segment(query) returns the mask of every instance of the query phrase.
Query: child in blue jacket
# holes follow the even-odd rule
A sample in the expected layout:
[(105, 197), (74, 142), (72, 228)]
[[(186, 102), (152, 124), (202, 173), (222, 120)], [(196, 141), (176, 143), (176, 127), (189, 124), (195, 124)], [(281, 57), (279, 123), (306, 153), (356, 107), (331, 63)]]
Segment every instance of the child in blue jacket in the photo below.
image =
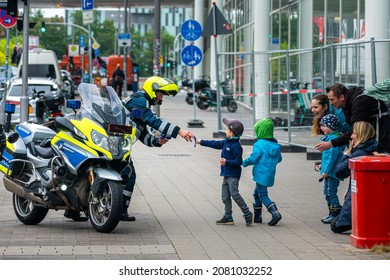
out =
[[(329, 214), (321, 219), (322, 223), (329, 224), (339, 215), (341, 209), (341, 205), (339, 201), (337, 193), (340, 182), (339, 178), (337, 178), (335, 174), (336, 170), (336, 167), (343, 155), (344, 145), (339, 147), (332, 147), (329, 149), (322, 152), (321, 167), (320, 174), (321, 178), (320, 181), (324, 181), (323, 190), (324, 195), (329, 209)], [(325, 142), (328, 142), (340, 136), (342, 134), (336, 130), (339, 124), (339, 120), (337, 116), (333, 114), (328, 114), (323, 117), (320, 122), (320, 127), (324, 135), (321, 140)]]
[(282, 158), (281, 151), (281, 146), (274, 137), (274, 126), (271, 118), (266, 118), (258, 121), (254, 126), (257, 139), (253, 146), (252, 152), (249, 157), (244, 160), (242, 165), (245, 167), (250, 165), (254, 165), (252, 171), (253, 179), (256, 183), (256, 185), (253, 196), (254, 196), (254, 223), (262, 223), (262, 205), (263, 203), (272, 216), (271, 221), (267, 224), (270, 226), (274, 226), (280, 221), (282, 217), (275, 204), (268, 196), (268, 187), (273, 187), (276, 173), (276, 165), (281, 162)]
[(222, 140), (205, 140), (197, 139), (196, 142), (201, 145), (216, 149), (222, 150), (220, 159), (221, 171), (220, 175), (223, 176), (222, 191), (222, 200), (225, 206), (225, 214), (220, 220), (215, 221), (219, 225), (233, 225), (234, 221), (232, 215), (232, 204), (231, 197), (240, 208), (244, 215), (246, 226), (250, 226), (253, 221), (253, 215), (249, 208), (240, 194), (238, 188), (241, 175), (241, 169), (243, 149), (240, 143), (240, 137), (244, 130), (243, 124), (238, 120), (233, 119), (229, 120), (223, 117), (223, 122), (226, 126), (226, 139)]

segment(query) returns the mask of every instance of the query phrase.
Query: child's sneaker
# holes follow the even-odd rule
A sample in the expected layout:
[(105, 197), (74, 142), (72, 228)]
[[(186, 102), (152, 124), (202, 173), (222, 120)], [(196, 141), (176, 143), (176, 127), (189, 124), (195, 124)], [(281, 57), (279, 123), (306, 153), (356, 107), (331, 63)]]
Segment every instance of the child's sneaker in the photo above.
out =
[(222, 219), (216, 221), (216, 224), (221, 225), (233, 225), (234, 223), (233, 218), (227, 218), (224, 216), (223, 215)]
[(245, 215), (244, 216), (246, 223), (247, 228), (249, 226), (253, 223), (253, 216), (252, 212), (249, 212), (249, 214)]

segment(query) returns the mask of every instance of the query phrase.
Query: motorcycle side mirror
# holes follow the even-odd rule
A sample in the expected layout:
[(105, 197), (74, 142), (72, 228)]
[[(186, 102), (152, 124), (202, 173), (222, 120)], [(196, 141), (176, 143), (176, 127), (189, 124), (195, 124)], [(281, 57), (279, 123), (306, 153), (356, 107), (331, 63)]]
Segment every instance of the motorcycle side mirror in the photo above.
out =
[(19, 134), (16, 132), (12, 132), (14, 133), (10, 133), (8, 137), (8, 142), (12, 144), (16, 142), (19, 138)]
[(45, 93), (45, 91), (39, 91), (37, 94), (37, 96), (38, 98), (44, 95)]

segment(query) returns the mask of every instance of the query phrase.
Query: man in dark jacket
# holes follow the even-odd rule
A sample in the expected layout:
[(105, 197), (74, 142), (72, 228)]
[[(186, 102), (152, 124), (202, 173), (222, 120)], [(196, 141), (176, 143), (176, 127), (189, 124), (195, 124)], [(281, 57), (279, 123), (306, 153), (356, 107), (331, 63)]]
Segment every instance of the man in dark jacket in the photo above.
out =
[[(378, 119), (379, 128), (377, 127), (377, 118), (374, 116), (379, 113), (378, 106), (380, 107), (381, 112), (386, 112), (387, 109), (384, 103), (364, 94), (362, 94), (364, 89), (360, 87), (355, 87), (348, 89), (341, 84), (334, 84), (331, 88), (328, 94), (328, 97), (331, 103), (343, 108), (343, 111), (346, 117), (346, 122), (352, 127), (355, 122), (360, 121), (366, 121), (372, 124), (376, 129), (377, 133), (379, 133), (379, 141), (383, 151), (390, 153), (390, 116), (386, 115)], [(333, 146), (339, 146), (348, 145), (352, 133), (352, 129), (350, 131), (329, 142), (320, 142), (314, 147), (321, 152), (328, 149)]]
[(122, 96), (122, 92), (123, 84), (125, 80), (125, 76), (124, 71), (120, 68), (120, 64), (117, 64), (117, 65), (112, 77), (113, 82), (112, 82), (114, 90), (116, 91), (120, 99)]

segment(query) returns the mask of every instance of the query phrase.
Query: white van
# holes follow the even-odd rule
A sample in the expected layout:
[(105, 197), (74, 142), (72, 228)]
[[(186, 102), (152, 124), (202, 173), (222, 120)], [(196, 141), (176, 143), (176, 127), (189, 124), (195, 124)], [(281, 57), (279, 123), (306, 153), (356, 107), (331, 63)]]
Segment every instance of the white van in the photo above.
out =
[[(63, 82), (58, 63), (57, 57), (54, 51), (40, 48), (35, 48), (30, 50), (28, 56), (28, 68), (27, 75), (29, 78), (36, 77), (51, 78), (55, 80), (62, 90), (63, 86)], [(22, 77), (23, 53), (18, 66), (18, 77)]]

